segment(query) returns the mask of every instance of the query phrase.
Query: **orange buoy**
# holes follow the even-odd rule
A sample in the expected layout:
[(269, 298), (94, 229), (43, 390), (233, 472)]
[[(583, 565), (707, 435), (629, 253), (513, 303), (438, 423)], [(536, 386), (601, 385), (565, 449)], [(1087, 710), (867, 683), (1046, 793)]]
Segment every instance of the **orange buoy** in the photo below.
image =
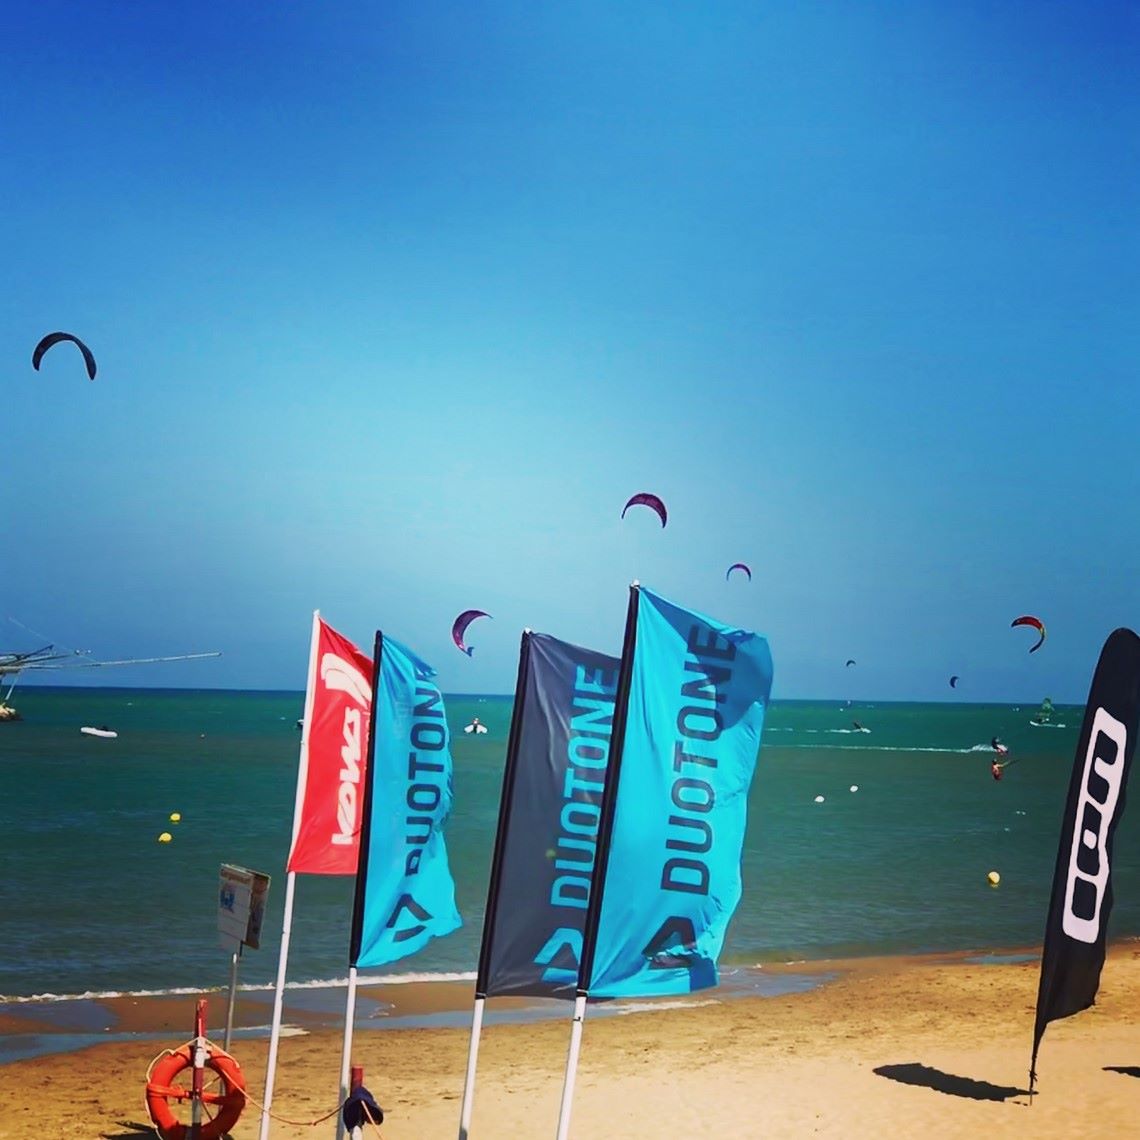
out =
[[(182, 1071), (193, 1069), (193, 1047), (187, 1044), (169, 1053), (156, 1062), (148, 1075), (146, 1090), (146, 1106), (152, 1122), (163, 1140), (188, 1140), (191, 1134), (190, 1126), (178, 1120), (171, 1105), (190, 1100), (194, 1094), (191, 1088), (174, 1081)], [(205, 1119), (200, 1122), (198, 1133), (199, 1140), (219, 1140), (232, 1129), (239, 1118), (246, 1102), (245, 1083), (239, 1064), (230, 1054), (211, 1046), (205, 1060), (205, 1068), (213, 1072), (221, 1083), (221, 1091), (202, 1090), (200, 1099)]]

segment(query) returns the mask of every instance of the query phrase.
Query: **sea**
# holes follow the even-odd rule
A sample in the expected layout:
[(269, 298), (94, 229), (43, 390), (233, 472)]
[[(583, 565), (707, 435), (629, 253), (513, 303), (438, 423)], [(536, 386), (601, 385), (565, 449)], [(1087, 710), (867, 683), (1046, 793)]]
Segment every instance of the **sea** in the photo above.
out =
[[(192, 992), (228, 985), (230, 959), (216, 932), (220, 864), (234, 863), (272, 876), (261, 945), (241, 957), (242, 987), (269, 987), (276, 973), (298, 757), (302, 693), (27, 687), (13, 697), (25, 719), (0, 726), (0, 1001)], [(724, 951), (725, 966), (869, 956), (971, 951), (984, 957), (1036, 946), (1042, 939), (1065, 799), (1083, 710), (1057, 705), (1050, 728), (1030, 724), (1038, 706), (782, 701), (769, 708), (751, 794), (742, 869), (744, 890)], [(454, 762), (454, 810), (445, 832), (464, 926), (407, 960), (362, 980), (469, 978), (476, 967), (512, 698), (454, 694), (446, 699)], [(352, 883), (348, 877), (300, 876), (297, 889), (288, 974), (290, 987), (327, 986), (346, 978)], [(1140, 831), (1126, 813), (1116, 837), (1112, 937), (1140, 934)], [(1000, 783), (990, 778), (991, 737), (1006, 743), (1012, 762)], [(80, 734), (84, 725), (113, 727), (114, 740)], [(477, 715), (490, 731), (470, 736), (461, 730)]]

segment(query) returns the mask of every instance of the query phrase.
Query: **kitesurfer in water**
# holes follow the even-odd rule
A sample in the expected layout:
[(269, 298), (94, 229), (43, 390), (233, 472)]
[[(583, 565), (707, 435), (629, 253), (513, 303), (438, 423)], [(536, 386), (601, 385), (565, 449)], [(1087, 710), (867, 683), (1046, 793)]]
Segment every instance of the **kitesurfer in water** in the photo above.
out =
[(991, 746), (994, 751), (994, 756), (991, 762), (991, 775), (996, 782), (1002, 780), (1004, 768), (1012, 761), (1002, 760), (1008, 753), (1008, 747), (1001, 743), (999, 739), (995, 736), (991, 741)]

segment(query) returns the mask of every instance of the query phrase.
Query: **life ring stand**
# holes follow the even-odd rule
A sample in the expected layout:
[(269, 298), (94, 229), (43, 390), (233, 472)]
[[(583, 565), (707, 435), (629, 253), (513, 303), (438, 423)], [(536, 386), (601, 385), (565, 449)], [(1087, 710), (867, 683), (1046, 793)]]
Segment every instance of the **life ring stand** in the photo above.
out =
[[(146, 1089), (146, 1103), (150, 1118), (163, 1140), (190, 1140), (190, 1126), (180, 1121), (173, 1111), (173, 1105), (190, 1100), (194, 1094), (192, 1088), (176, 1082), (177, 1075), (193, 1068), (193, 1048), (188, 1043), (168, 1053), (158, 1060), (149, 1074)], [(219, 1140), (234, 1127), (246, 1103), (245, 1081), (238, 1062), (231, 1055), (211, 1046), (204, 1063), (222, 1082), (222, 1091), (203, 1090), (199, 1097), (206, 1118), (199, 1123), (198, 1140)]]
[[(175, 1049), (166, 1051), (155, 1060), (148, 1071), (145, 1098), (148, 1114), (162, 1140), (221, 1140), (238, 1121), (247, 1100), (245, 1079), (235, 1058), (205, 1038), (204, 1010), (205, 1000), (198, 1002), (195, 1039)], [(206, 1119), (199, 1119), (196, 1128), (179, 1120), (173, 1108), (189, 1100)], [(221, 1091), (205, 1087), (206, 1069), (221, 1083)], [(189, 1086), (179, 1083), (176, 1078), (188, 1069), (192, 1080)], [(200, 1049), (200, 1065), (195, 1067), (195, 1057)]]

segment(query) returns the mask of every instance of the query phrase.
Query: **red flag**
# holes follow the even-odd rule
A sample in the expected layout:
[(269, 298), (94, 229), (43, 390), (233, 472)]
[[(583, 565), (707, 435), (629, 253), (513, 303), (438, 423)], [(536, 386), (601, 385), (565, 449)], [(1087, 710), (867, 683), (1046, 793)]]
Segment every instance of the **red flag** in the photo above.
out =
[(355, 874), (357, 869), (368, 731), (371, 703), (372, 659), (316, 616), (306, 699), (306, 707), (292, 845), (286, 871), (315, 874)]

